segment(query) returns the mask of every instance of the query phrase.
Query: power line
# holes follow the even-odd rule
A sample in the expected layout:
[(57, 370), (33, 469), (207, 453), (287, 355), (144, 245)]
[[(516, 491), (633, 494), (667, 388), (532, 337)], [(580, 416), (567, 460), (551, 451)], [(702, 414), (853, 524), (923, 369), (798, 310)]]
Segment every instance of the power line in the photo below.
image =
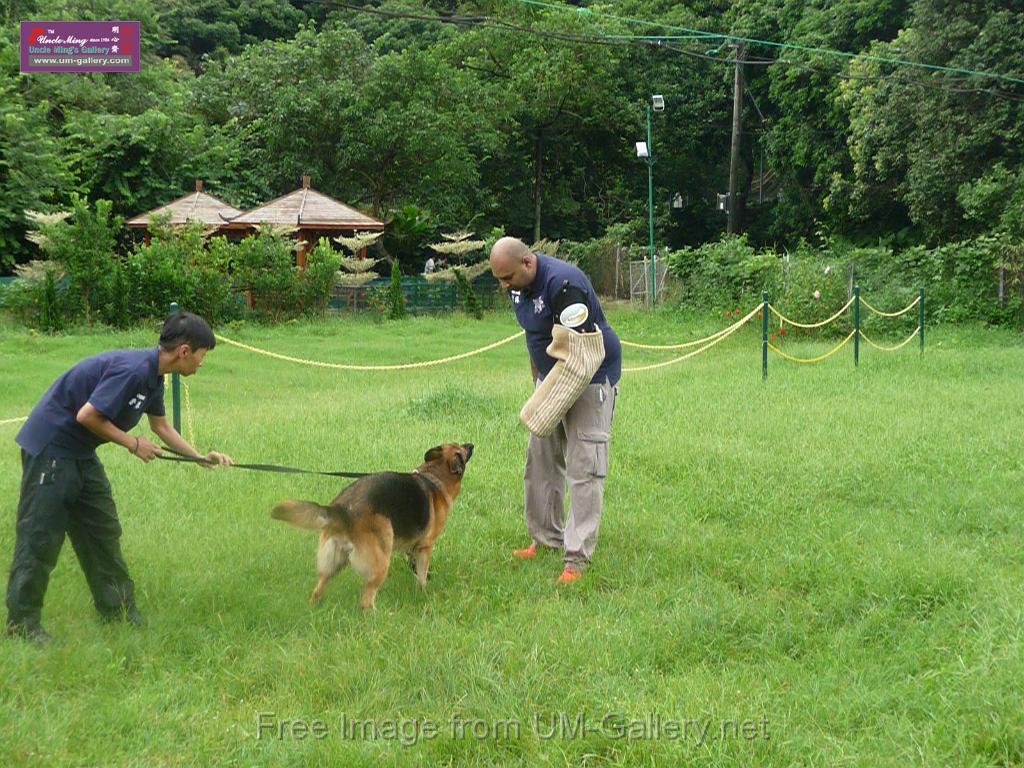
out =
[[(614, 15), (583, 8), (570, 8), (537, 0), (515, 0), (517, 2), (585, 15), (590, 14), (611, 20), (669, 28), (686, 31), (686, 35), (588, 35), (535, 29), (490, 16), (428, 15), (409, 12), (386, 10), (372, 6), (359, 6), (339, 0), (310, 0), (315, 3), (386, 18), (402, 19), (449, 24), (462, 27), (482, 27), (522, 33), (561, 41), (597, 45), (620, 46), (639, 45), (672, 51), (696, 60), (734, 66), (734, 59), (697, 52), (666, 41), (700, 40), (752, 40), (747, 38), (702, 31)], [(795, 60), (777, 58), (773, 59), (744, 59), (744, 65), (769, 66), (785, 65), (849, 80), (894, 81), (954, 93), (976, 93), (1017, 102), (1024, 102), (1024, 96), (992, 88), (961, 88), (948, 83), (902, 77), (896, 74), (880, 75), (861, 75), (828, 70)], [(1024, 80), (1001, 75), (905, 62), (910, 65), (952, 72), (963, 72), (1024, 83)], [(901, 60), (831, 51), (845, 57), (862, 57), (899, 64)], [(812, 51), (827, 52), (831, 50), (776, 44), (780, 46)]]
[(706, 38), (736, 41), (804, 52), (816, 53), (852, 59), (857, 58), (884, 63), (987, 78), (1000, 79), (1019, 84), (1024, 84), (1024, 79), (1003, 74), (917, 62), (862, 53), (851, 53), (833, 49), (756, 39), (733, 34), (718, 33), (659, 22), (629, 18), (583, 8), (572, 8), (556, 3), (545, 2), (544, 0), (514, 0), (521, 4), (541, 7), (562, 12), (582, 13), (623, 22), (648, 26), (656, 26), (692, 35), (698, 35)]

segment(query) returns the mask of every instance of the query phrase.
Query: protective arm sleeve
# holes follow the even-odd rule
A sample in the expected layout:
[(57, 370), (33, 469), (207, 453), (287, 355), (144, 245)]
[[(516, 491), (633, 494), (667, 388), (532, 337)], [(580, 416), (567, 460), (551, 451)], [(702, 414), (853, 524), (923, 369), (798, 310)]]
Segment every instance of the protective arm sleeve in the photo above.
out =
[(545, 351), (557, 362), (520, 411), (520, 420), (531, 432), (541, 438), (548, 437), (583, 392), (604, 360), (605, 354), (603, 335), (600, 329), (587, 333), (580, 333), (557, 323), (552, 329), (552, 341)]

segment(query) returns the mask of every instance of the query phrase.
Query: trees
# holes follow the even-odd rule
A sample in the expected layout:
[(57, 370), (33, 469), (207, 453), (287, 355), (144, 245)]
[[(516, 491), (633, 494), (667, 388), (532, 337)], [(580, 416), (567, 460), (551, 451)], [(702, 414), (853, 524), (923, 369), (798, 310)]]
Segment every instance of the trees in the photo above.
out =
[[(644, 105), (653, 93), (664, 94), (668, 109), (653, 120), (656, 240), (674, 247), (713, 240), (726, 224), (712, 202), (727, 182), (733, 66), (725, 38), (677, 35), (682, 30), (705, 30), (798, 46), (787, 49), (751, 42), (746, 49), (742, 179), (754, 178), (763, 155), (768, 194), (762, 206), (747, 208), (750, 242), (792, 245), (821, 231), (862, 242), (885, 238), (907, 245), (990, 232), (1003, 213), (976, 216), (982, 189), (1001, 184), (993, 168), (1019, 179), (1024, 158), (1024, 87), (1020, 83), (910, 66), (896, 59), (970, 70), (1024, 74), (1020, 5), (986, 0), (951, 5), (943, 0), (848, 0), (809, 4), (800, 0), (710, 0), (690, 7), (665, 0), (627, 0), (616, 7), (617, 18), (593, 3), (586, 14), (501, 0), (388, 0), (380, 4), (334, 8), (305, 1), (242, 3), (237, 0), (173, 0), (168, 13), (151, 0), (19, 0), (19, 13), (82, 18), (141, 18), (144, 64), (138, 75), (18, 75), (15, 26), (0, 31), (0, 135), (0, 264), (26, 260), (32, 253), (23, 210), (51, 211), (67, 205), (72, 193), (112, 201), (111, 215), (132, 215), (175, 198), (200, 177), (226, 201), (244, 208), (293, 189), (306, 172), (318, 189), (377, 215), (402, 221), (407, 207), (430, 212), (433, 227), (507, 228), (513, 234), (590, 239), (615, 224), (647, 215), (646, 173), (632, 152), (644, 129)], [(682, 208), (666, 205), (678, 191)]]

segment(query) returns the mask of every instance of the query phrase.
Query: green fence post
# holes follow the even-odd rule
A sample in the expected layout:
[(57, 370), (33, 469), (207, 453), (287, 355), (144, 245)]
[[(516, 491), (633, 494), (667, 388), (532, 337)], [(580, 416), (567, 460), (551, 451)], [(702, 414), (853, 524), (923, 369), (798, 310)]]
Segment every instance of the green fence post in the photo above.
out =
[[(180, 400), (180, 378), (178, 373), (172, 373), (172, 422), (174, 429), (180, 433), (181, 429)], [(170, 312), (172, 315), (179, 312), (179, 305), (175, 302), (170, 303)]]
[(859, 286), (855, 284), (854, 289), (853, 303), (854, 329), (853, 344), (855, 368), (859, 365), (859, 351), (860, 329), (860, 309)]
[(768, 319), (769, 311), (768, 294), (766, 291), (762, 293), (762, 381), (766, 380), (767, 376), (768, 352)]
[(925, 306), (925, 292), (922, 286), (919, 290), (919, 333), (920, 353), (923, 354), (924, 348), (924, 328)]

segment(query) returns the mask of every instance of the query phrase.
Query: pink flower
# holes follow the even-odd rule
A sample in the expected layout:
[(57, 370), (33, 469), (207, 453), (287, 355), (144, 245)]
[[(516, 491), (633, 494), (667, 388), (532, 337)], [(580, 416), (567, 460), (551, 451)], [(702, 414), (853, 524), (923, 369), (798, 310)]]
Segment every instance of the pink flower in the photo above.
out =
[(821, 295), (819, 290), (815, 290), (812, 295), (815, 300), (820, 300), (821, 296)]

